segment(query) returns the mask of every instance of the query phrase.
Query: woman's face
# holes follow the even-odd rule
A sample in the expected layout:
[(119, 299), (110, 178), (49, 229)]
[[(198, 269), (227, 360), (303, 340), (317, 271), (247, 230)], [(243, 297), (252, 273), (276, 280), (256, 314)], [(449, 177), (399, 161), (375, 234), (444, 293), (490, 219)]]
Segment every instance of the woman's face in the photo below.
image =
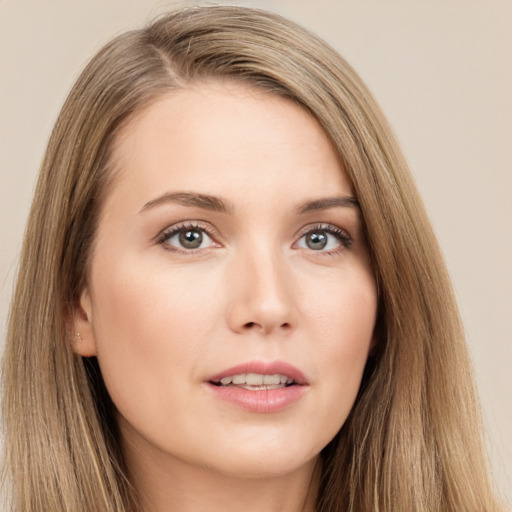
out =
[(287, 99), (241, 85), (208, 83), (164, 96), (133, 119), (120, 134), (112, 153), (117, 175), (102, 208), (87, 287), (82, 292), (75, 326), (84, 340), (75, 347), (78, 353), (97, 356), (104, 380), (118, 413), (121, 434), (128, 449), (143, 457), (207, 468), (224, 474), (253, 476), (286, 474), (311, 462), (342, 426), (354, 403), (371, 344), (376, 314), (376, 289), (360, 216), (352, 187), (326, 135), (310, 115)]

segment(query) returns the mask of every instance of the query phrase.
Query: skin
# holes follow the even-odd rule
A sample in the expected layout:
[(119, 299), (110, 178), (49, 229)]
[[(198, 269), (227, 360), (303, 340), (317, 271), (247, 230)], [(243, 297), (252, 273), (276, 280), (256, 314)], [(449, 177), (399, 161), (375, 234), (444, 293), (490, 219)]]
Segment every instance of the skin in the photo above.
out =
[[(74, 326), (83, 338), (74, 348), (80, 355), (97, 356), (106, 385), (117, 408), (122, 441), (132, 479), (142, 498), (144, 509), (158, 512), (216, 510), (283, 511), (314, 510), (320, 464), (319, 454), (345, 422), (356, 397), (372, 341), (377, 307), (376, 289), (358, 208), (350, 204), (296, 212), (306, 202), (325, 198), (353, 196), (353, 189), (326, 135), (311, 116), (289, 100), (243, 85), (205, 82), (161, 98), (131, 120), (116, 141), (113, 154), (117, 175), (102, 207), (87, 286), (82, 290)], [(302, 397), (286, 409), (271, 413), (251, 412), (218, 398), (207, 385), (208, 378), (236, 364), (252, 361), (285, 361), (301, 370), (309, 383)], [(226, 212), (161, 200), (162, 196), (176, 191), (220, 197), (230, 207)], [(180, 246), (178, 234), (164, 240), (161, 232), (184, 221), (204, 237), (199, 249), (187, 249)], [(318, 232), (328, 240), (324, 248), (308, 245), (307, 232)]]

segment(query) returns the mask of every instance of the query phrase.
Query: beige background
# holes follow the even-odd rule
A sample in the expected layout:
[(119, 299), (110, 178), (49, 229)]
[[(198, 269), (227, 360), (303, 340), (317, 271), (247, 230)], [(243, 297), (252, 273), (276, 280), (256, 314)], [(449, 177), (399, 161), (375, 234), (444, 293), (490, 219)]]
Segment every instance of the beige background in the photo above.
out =
[[(484, 408), (492, 459), (499, 485), (512, 503), (512, 206), (512, 120), (512, 0), (287, 0), (275, 1), (256, 0), (239, 2), (274, 10), (296, 20), (321, 35), (343, 54), (368, 83), (396, 130), (414, 174), (442, 246), (452, 276), (466, 328)], [(52, 125), (65, 96), (81, 68), (94, 51), (115, 34), (140, 25), (163, 10), (167, 3), (146, 0), (0, 0), (0, 347), (3, 343), (8, 304), (24, 227), (38, 167)]]

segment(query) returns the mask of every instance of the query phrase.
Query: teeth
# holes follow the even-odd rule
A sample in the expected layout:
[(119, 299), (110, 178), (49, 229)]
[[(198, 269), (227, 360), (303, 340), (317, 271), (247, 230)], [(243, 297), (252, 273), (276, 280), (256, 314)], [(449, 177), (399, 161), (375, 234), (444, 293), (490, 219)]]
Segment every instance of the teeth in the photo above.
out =
[(284, 375), (277, 374), (271, 375), (265, 375), (253, 373), (249, 373), (245, 374), (238, 374), (220, 379), (220, 385), (227, 386), (231, 384), (243, 386), (253, 386), (257, 387), (264, 386), (274, 386), (278, 387), (283, 386), (286, 384), (291, 384), (295, 381), (293, 379)]
[(266, 385), (277, 385), (281, 383), (281, 376), (277, 374), (273, 375), (264, 375), (263, 378), (263, 384)]
[(263, 384), (264, 380), (264, 376), (260, 374), (251, 373), (247, 373), (245, 376), (245, 384), (253, 386), (260, 386)]

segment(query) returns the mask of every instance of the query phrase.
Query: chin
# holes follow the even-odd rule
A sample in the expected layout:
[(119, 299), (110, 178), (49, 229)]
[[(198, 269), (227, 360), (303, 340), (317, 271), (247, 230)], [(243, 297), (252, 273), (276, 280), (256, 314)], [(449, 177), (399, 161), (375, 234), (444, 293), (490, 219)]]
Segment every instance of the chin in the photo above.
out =
[(248, 458), (243, 458), (236, 460), (225, 460), (222, 464), (209, 468), (217, 472), (233, 478), (250, 479), (266, 479), (283, 477), (294, 473), (309, 466), (313, 467), (319, 455), (315, 455), (310, 458), (290, 457), (283, 453), (281, 454), (275, 454), (271, 457), (266, 457)]
[(244, 444), (234, 441), (228, 446), (221, 447), (221, 455), (215, 452), (207, 463), (203, 458), (203, 462), (210, 469), (225, 475), (237, 478), (256, 479), (276, 478), (288, 475), (308, 466), (313, 467), (324, 445), (310, 446), (288, 437), (280, 439), (271, 438), (263, 439), (259, 442)]

